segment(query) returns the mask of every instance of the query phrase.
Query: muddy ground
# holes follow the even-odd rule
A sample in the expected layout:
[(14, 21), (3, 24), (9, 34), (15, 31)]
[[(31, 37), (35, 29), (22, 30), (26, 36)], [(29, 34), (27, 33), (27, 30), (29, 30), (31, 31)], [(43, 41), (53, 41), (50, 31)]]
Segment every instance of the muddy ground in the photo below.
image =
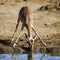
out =
[[(30, 1), (24, 2), (18, 2), (20, 3), (16, 2), (2, 2), (0, 1), (1, 2), (0, 5), (0, 53), (22, 53), (28, 51), (29, 51), (29, 46), (26, 39), (24, 34), (23, 35), (21, 36), (19, 41), (17, 45), (19, 47), (13, 48), (12, 45), (13, 45), (11, 40), (12, 38), (12, 34), (13, 36), (14, 31), (17, 21), (19, 10), (20, 10), (22, 6), (24, 6), (28, 5), (31, 9), (33, 12), (34, 27), (35, 27), (38, 34), (43, 40), (47, 43), (48, 47), (46, 47), (42, 44), (40, 40), (37, 39), (35, 42), (34, 48), (34, 52), (37, 52), (35, 51), (39, 52), (40, 50), (40, 48), (50, 48), (57, 47), (55, 48), (59, 47), (60, 49), (60, 5), (57, 5), (57, 2), (56, 5), (55, 5), (54, 1), (52, 4), (54, 5), (49, 4), (52, 2), (50, 1), (51, 2), (47, 1), (46, 2), (44, 1), (45, 2), (42, 1), (38, 3), (39, 2), (28, 2)], [(17, 31), (16, 35), (16, 39), (17, 38), (20, 31), (21, 22), (20, 24)], [(24, 31), (25, 34), (25, 31), (27, 34), (27, 32), (25, 28)], [(34, 32), (32, 33), (33, 35), (34, 37)], [(57, 7), (55, 8), (55, 6), (57, 6), (59, 7)]]

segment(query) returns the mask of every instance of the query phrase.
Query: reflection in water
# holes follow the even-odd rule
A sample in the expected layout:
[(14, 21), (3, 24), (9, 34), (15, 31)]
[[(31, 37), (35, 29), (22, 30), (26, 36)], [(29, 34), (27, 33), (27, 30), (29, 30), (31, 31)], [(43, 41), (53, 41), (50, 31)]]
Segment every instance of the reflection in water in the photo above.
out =
[(28, 55), (28, 60), (33, 60), (33, 52), (30, 52)]
[(40, 59), (40, 60), (44, 60), (47, 56), (46, 54), (43, 54)]
[(12, 54), (12, 59), (14, 60), (18, 60), (16, 58), (16, 54)]
[(0, 60), (60, 60), (60, 56), (51, 56), (46, 54), (40, 53), (36, 54), (0, 54)]
[(30, 52), (28, 55), (28, 60), (38, 60), (36, 59), (40, 60), (44, 60), (44, 58), (48, 55), (44, 54), (39, 55), (41, 54), (39, 54), (35, 55), (37, 54), (33, 54), (33, 52)]
[[(35, 54), (32, 52), (27, 53), (29, 54), (0, 54), (0, 60), (60, 60), (60, 47), (59, 49), (57, 48), (58, 49), (53, 48), (55, 49), (51, 48), (50, 49), (44, 48), (45, 49), (41, 48), (40, 51), (41, 52), (43, 53), (39, 53)], [(49, 54), (46, 54), (47, 53)]]
[[(28, 54), (28, 56), (27, 56), (27, 60), (36, 60), (38, 57), (36, 55), (34, 57), (32, 52)], [(19, 60), (16, 58), (16, 54), (13, 54), (12, 57), (13, 60)], [(40, 60), (44, 60), (45, 57), (45, 54), (44, 54), (40, 57)], [(25, 60), (26, 60), (26, 57), (25, 57)], [(36, 58), (35, 57), (36, 56)], [(21, 57), (22, 58), (22, 57)], [(23, 59), (22, 59), (23, 60)], [(39, 60), (39, 59), (38, 60)]]
[[(33, 60), (33, 52), (29, 52), (29, 54), (27, 54), (27, 60)], [(12, 58), (13, 60), (17, 60), (16, 56), (17, 57), (17, 54), (12, 54)], [(26, 56), (25, 59), (26, 59)], [(21, 55), (20, 55), (21, 56)], [(22, 55), (23, 56), (23, 55)], [(22, 58), (22, 57), (21, 57)]]
[(31, 52), (28, 54), (13, 54), (12, 56), (12, 60), (60, 60), (60, 56), (50, 56), (49, 54), (37, 53), (39, 54), (34, 54)]
[(33, 52), (30, 52), (28, 55), (28, 60), (38, 60), (36, 59), (40, 60), (44, 60), (44, 58), (48, 55), (44, 54), (41, 54), (41, 57), (39, 56), (40, 54), (35, 55), (37, 54), (33, 54)]
[[(28, 53), (30, 54), (25, 54), (25, 58), (24, 55), (24, 54), (19, 55), (21, 54), (17, 55), (19, 54), (12, 54), (12, 60), (38, 60), (36, 59), (41, 60), (45, 60), (43, 59), (47, 56), (45, 54), (41, 54), (41, 57), (40, 54), (35, 55), (37, 54), (33, 54), (33, 52)], [(27, 56), (26, 57), (26, 55), (27, 55)], [(20, 57), (19, 58), (19, 56), (20, 56)]]

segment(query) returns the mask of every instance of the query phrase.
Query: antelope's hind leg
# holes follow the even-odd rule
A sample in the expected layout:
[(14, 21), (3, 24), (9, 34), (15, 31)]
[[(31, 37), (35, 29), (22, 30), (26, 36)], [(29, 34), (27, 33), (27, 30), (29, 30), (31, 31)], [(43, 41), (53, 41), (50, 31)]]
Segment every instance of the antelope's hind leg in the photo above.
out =
[(41, 37), (38, 36), (37, 32), (36, 32), (34, 27), (32, 25), (32, 28), (35, 33), (37, 37), (35, 38), (37, 38), (42, 42), (44, 46), (47, 46), (47, 44), (43, 41)]

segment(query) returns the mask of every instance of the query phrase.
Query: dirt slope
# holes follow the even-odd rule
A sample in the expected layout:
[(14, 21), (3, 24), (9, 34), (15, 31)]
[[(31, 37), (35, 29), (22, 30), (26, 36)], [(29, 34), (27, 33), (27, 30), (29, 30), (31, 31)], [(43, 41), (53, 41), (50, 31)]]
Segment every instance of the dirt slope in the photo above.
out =
[[(1, 0), (0, 1), (0, 49), (1, 51), (0, 52), (5, 53), (3, 52), (8, 53), (10, 53), (11, 51), (11, 53), (16, 49), (12, 48), (11, 39), (16, 25), (19, 11), (23, 5), (24, 6), (27, 5), (32, 9), (33, 13), (34, 27), (35, 27), (37, 32), (39, 36), (41, 36), (44, 41), (50, 46), (53, 47), (57, 47), (58, 46), (59, 48), (60, 44), (60, 13), (59, 15), (60, 11), (60, 10), (54, 10), (56, 8), (53, 8), (53, 10), (49, 10), (50, 9), (46, 10), (44, 8), (48, 3), (49, 5), (49, 1), (46, 0), (44, 3), (43, 1), (39, 3), (37, 2), (21, 2), (19, 3), (14, 0), (12, 0), (14, 2), (9, 3), (11, 2), (6, 2), (7, 0), (3, 0), (5, 1)], [(19, 50), (19, 47), (18, 49), (19, 51), (23, 51), (25, 49), (21, 49), (23, 47), (28, 47), (27, 42), (24, 35), (21, 36), (22, 40), (19, 42), (19, 46), (22, 46)], [(35, 49), (38, 45), (40, 47), (38, 48), (43, 47), (43, 45), (38, 39), (36, 42), (35, 40)], [(18, 30), (16, 34), (16, 38), (17, 37), (19, 32), (20, 32), (20, 30), (21, 22), (18, 29)], [(44, 10), (39, 10), (38, 12), (38, 8), (39, 9), (43, 6), (44, 6), (43, 9)], [(24, 32), (27, 32), (25, 28)], [(7, 1), (11, 1), (9, 0)], [(34, 33), (33, 34), (34, 36)]]

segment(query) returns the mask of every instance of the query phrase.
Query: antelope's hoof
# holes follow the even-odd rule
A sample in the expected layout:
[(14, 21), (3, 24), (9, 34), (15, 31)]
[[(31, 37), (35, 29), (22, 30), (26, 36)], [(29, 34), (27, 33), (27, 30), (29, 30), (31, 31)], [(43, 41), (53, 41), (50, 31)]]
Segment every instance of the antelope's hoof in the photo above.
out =
[(16, 47), (16, 43), (12, 46), (15, 47)]

